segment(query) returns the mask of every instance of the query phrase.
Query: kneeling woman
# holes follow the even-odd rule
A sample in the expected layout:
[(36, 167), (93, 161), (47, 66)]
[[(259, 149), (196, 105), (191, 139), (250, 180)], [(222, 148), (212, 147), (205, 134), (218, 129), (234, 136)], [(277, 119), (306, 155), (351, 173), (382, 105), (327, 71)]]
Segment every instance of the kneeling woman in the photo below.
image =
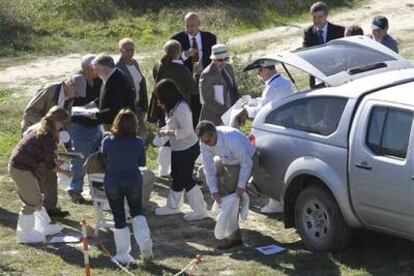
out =
[(55, 151), (56, 151), (58, 142), (58, 132), (70, 118), (68, 113), (62, 107), (54, 106), (48, 112), (39, 122), (28, 129), (12, 153), (9, 163), (8, 169), (10, 174), (16, 185), (18, 194), (23, 204), (18, 220), (16, 234), (18, 243), (35, 243), (45, 241), (45, 236), (58, 233), (62, 229), (60, 226), (50, 224), (51, 221), (46, 211), (42, 205), (42, 196), (38, 180), (35, 173), (38, 169), (39, 164), (43, 163), (52, 170), (60, 170), (56, 163), (57, 163)]
[(208, 216), (205, 202), (200, 189), (195, 183), (192, 177), (195, 161), (200, 153), (200, 149), (197, 137), (194, 133), (192, 115), (189, 105), (179, 91), (175, 82), (169, 79), (159, 81), (155, 88), (155, 95), (157, 98), (158, 104), (163, 110), (166, 115), (166, 126), (160, 129), (160, 136), (168, 136), (172, 148), (171, 163), (172, 186), (169, 192), (166, 205), (155, 210), (157, 215), (168, 215), (180, 213), (185, 189), (187, 195), (188, 203), (194, 211), (184, 215), (184, 219), (189, 220), (197, 220), (202, 219)]
[(129, 228), (126, 224), (126, 217), (124, 203), (126, 198), (129, 207), (135, 239), (139, 246), (141, 252), (141, 256), (144, 261), (152, 258), (152, 242), (148, 225), (142, 209), (142, 189), (143, 179), (139, 167), (145, 166), (146, 160), (143, 140), (137, 136), (138, 122), (137, 118), (134, 112), (128, 109), (122, 109), (115, 118), (111, 130), (112, 135), (105, 137), (102, 142), (102, 152), (106, 167), (104, 183), (105, 190), (113, 215), (115, 224), (114, 235), (116, 250), (115, 260), (124, 264), (132, 262), (134, 260), (130, 254), (131, 247), (130, 234)]

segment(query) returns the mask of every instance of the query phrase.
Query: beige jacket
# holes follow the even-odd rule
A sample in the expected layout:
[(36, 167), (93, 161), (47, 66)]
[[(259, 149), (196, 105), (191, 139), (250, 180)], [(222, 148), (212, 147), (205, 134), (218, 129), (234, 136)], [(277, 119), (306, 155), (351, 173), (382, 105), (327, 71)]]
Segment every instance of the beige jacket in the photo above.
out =
[[(23, 133), (29, 127), (39, 122), (44, 115), (48, 112), (50, 108), (58, 104), (59, 93), (61, 89), (63, 83), (55, 83), (46, 85), (39, 89), (32, 98), (26, 107), (23, 115), (23, 119), (21, 123), (22, 131)], [(70, 113), (73, 102), (72, 100), (67, 108), (70, 115)], [(65, 128), (68, 129), (69, 125), (66, 125)]]
[[(205, 68), (200, 77), (199, 84), (200, 91), (200, 95), (202, 99), (202, 107), (200, 116), (200, 120), (208, 120), (212, 122), (216, 125), (222, 125), (221, 116), (238, 100), (239, 96), (232, 66), (228, 63), (225, 68), (231, 77), (234, 85), (233, 91), (227, 84), (221, 73), (213, 61), (209, 66)], [(229, 106), (224, 105), (217, 101), (215, 94), (215, 85), (223, 87), (223, 97), (225, 100), (228, 96), (232, 104)]]

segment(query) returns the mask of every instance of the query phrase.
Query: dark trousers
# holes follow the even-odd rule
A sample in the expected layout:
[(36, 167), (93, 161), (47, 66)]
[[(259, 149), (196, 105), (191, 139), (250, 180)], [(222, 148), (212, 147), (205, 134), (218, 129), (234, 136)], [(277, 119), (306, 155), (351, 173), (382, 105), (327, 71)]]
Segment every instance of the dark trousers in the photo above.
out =
[(200, 95), (198, 94), (196, 95), (191, 95), (191, 108), (193, 121), (193, 125), (194, 129), (197, 127), (200, 117), (201, 110), (202, 106), (200, 102)]
[(57, 175), (55, 171), (47, 167), (45, 163), (40, 163), (36, 171), (36, 175), (41, 191), (43, 194), (43, 205), (46, 210), (51, 210), (56, 208), (57, 203), (58, 199), (57, 180)]
[(116, 185), (105, 188), (106, 195), (109, 202), (110, 207), (112, 211), (115, 224), (115, 228), (120, 229), (126, 227), (126, 217), (124, 205), (124, 201), (126, 197), (126, 199), (130, 210), (130, 214), (132, 218), (133, 218), (139, 215), (143, 215), (142, 202), (142, 185), (141, 184), (137, 185), (127, 186)]
[(184, 189), (188, 192), (195, 186), (195, 182), (192, 176), (196, 159), (200, 153), (199, 143), (197, 142), (191, 147), (185, 150), (181, 151), (172, 151), (171, 160), (171, 164), (172, 190), (178, 192)]

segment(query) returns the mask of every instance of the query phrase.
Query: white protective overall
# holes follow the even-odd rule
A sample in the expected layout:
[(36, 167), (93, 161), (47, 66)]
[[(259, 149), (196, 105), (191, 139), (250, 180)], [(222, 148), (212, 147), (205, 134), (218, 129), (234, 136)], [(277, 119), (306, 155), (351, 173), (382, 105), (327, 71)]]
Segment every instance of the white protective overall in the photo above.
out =
[(46, 236), (50, 235), (54, 235), (60, 232), (63, 228), (63, 227), (56, 224), (51, 224), (51, 220), (49, 216), (44, 207), (42, 207), (39, 211), (35, 211), (34, 213), (35, 219), (35, 230), (36, 230)]
[(130, 233), (129, 229), (126, 225), (126, 227), (119, 229), (114, 228), (113, 231), (116, 248), (116, 255), (112, 258), (113, 262), (115, 260), (118, 262), (122, 264), (126, 264), (130, 263), (134, 261), (134, 258), (129, 254), (131, 250), (131, 246)]
[(36, 215), (32, 214), (27, 215), (20, 213), (18, 219), (16, 233), (16, 237), (17, 243), (40, 243), (45, 242), (45, 235), (41, 232), (35, 229), (35, 216)]
[(144, 261), (147, 260), (151, 259), (153, 256), (152, 244), (152, 240), (150, 234), (150, 230), (146, 219), (145, 216), (140, 215), (133, 218), (132, 223), (134, 235), (136, 241), (139, 246), (141, 254), (141, 256)]
[(184, 191), (177, 192), (170, 189), (169, 192), (167, 199), (166, 205), (155, 209), (155, 214), (158, 215), (168, 215), (177, 214), (181, 212), (181, 210), (183, 203), (184, 195)]
[(239, 229), (239, 219), (246, 220), (248, 215), (249, 207), (249, 196), (244, 192), (241, 199), (234, 193), (221, 198), (221, 203), (218, 205), (216, 201), (212, 209), (218, 211), (217, 220), (216, 225), (214, 231), (215, 237), (220, 240), (230, 237), (235, 231)]
[(194, 220), (198, 220), (206, 218), (208, 216), (207, 205), (205, 201), (202, 193), (198, 185), (195, 185), (191, 190), (186, 193), (187, 197), (188, 203), (194, 211), (188, 213), (184, 215), (184, 219), (190, 221)]
[(172, 152), (171, 147), (167, 146), (161, 146), (159, 149), (159, 153), (157, 158), (158, 170), (158, 176), (162, 177), (165, 176), (169, 176), (171, 171), (171, 154)]

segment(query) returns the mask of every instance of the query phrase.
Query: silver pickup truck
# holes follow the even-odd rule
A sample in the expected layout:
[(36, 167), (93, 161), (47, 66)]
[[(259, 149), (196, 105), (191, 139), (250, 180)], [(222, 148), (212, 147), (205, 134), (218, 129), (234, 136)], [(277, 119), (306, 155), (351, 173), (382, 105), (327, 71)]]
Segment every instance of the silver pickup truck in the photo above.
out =
[[(345, 71), (350, 77), (344, 77), (348, 83), (341, 84), (336, 76), (317, 76), (329, 87), (317, 90), (297, 93), (280, 101), (270, 103), (261, 110), (254, 120), (251, 137), (260, 153), (260, 166), (254, 171), (253, 182), (258, 192), (270, 197), (284, 202), (284, 222), (286, 227), (295, 227), (307, 248), (313, 251), (334, 251), (346, 246), (351, 236), (352, 228), (366, 228), (414, 240), (414, 71), (409, 63), (400, 67), (358, 78), (349, 70)], [(357, 73), (366, 71), (353, 68)]]

